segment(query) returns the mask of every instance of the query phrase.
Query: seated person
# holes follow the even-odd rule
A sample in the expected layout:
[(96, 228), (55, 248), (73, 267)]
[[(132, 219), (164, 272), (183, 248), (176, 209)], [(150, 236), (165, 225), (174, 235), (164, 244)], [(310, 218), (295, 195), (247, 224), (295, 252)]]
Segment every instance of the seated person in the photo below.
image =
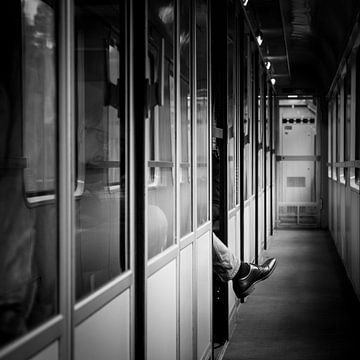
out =
[(213, 266), (214, 271), (224, 283), (232, 279), (233, 285), (233, 290), (238, 298), (243, 298), (249, 295), (254, 289), (255, 284), (269, 277), (276, 267), (276, 258), (271, 258), (266, 261), (260, 266), (250, 263), (241, 262), (225, 245), (218, 237), (220, 226), (220, 202), (221, 184), (219, 175), (221, 170), (220, 167), (220, 153), (215, 140), (213, 142), (212, 160), (213, 164), (213, 204), (212, 208), (213, 212)]

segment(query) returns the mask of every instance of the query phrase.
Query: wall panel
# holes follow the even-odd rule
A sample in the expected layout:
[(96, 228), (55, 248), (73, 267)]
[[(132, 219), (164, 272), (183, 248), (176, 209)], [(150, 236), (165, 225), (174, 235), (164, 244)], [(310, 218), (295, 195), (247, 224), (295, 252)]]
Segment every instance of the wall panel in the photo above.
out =
[(192, 265), (193, 245), (191, 244), (181, 251), (180, 256), (180, 359), (191, 359), (193, 354), (193, 293), (192, 289), (193, 285), (193, 269)]
[(148, 280), (148, 285), (147, 292), (148, 296), (147, 305), (147, 358), (150, 360), (167, 360), (176, 358), (176, 269), (176, 260), (174, 260), (153, 274)]
[(89, 360), (108, 359), (125, 360), (130, 359), (130, 290), (126, 290), (120, 295), (83, 322), (75, 329), (75, 360)]
[[(234, 216), (228, 220), (228, 246), (230, 250), (236, 254), (236, 241), (237, 243), (236, 234), (236, 216)], [(229, 309), (228, 307), (229, 314), (231, 313), (234, 306), (236, 297), (234, 292), (232, 288), (232, 286), (228, 286), (229, 300)], [(228, 284), (231, 285), (231, 283)]]
[(36, 356), (30, 358), (29, 360), (55, 360), (59, 359), (59, 345), (58, 341), (56, 341), (36, 355)]
[(198, 284), (197, 288), (198, 294), (198, 307), (197, 311), (198, 317), (198, 328), (197, 337), (198, 341), (197, 346), (198, 358), (201, 358), (202, 356), (207, 350), (211, 340), (211, 300), (212, 296), (211, 292), (212, 272), (211, 249), (212, 244), (211, 233), (206, 233), (197, 240), (197, 278)]

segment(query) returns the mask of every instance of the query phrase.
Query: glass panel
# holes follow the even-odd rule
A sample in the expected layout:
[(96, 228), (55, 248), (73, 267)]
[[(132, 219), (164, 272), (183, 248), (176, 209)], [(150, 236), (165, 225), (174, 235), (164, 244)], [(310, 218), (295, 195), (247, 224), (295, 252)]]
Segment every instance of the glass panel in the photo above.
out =
[[(329, 100), (328, 107), (328, 163), (331, 163), (332, 161), (332, 105), (332, 100)], [(332, 176), (332, 169), (331, 165), (329, 166), (328, 167), (328, 178), (331, 178)]]
[[(355, 91), (356, 97), (356, 109), (355, 114), (356, 112), (355, 121), (355, 160), (360, 160), (360, 105), (360, 96), (358, 96), (360, 92), (360, 51), (358, 51), (356, 57), (356, 93)], [(355, 171), (355, 181), (357, 188), (358, 190), (360, 186), (360, 168), (356, 168)]]
[(173, 57), (174, 35), (174, 2), (162, 0), (150, 0), (148, 4), (149, 13), (148, 36), (149, 43), (148, 70), (148, 76), (150, 80), (151, 104), (148, 134), (148, 198), (148, 258), (155, 256), (173, 244), (175, 240), (174, 223), (175, 210), (174, 175), (175, 144), (174, 101), (174, 62)]
[[(345, 149), (344, 139), (345, 135), (344, 130), (344, 126), (345, 118), (344, 120), (345, 112), (345, 101), (344, 82), (345, 81), (341, 80), (340, 85), (340, 92), (338, 98), (338, 143), (339, 147), (338, 152), (338, 159), (339, 163), (344, 161), (344, 147)], [(345, 182), (345, 170), (342, 166), (338, 170), (339, 174), (339, 178), (340, 182), (344, 184)]]
[(235, 36), (235, 10), (234, 5), (232, 2), (228, 8), (228, 43), (227, 41), (228, 49), (227, 69), (228, 83), (228, 97), (227, 101), (228, 111), (228, 209), (231, 209), (235, 207), (235, 199), (236, 191), (235, 186), (236, 182), (235, 169), (236, 160), (235, 156), (236, 152), (236, 120), (235, 116), (236, 104), (236, 59)]
[(251, 182), (250, 175), (250, 156), (249, 152), (251, 148), (250, 143), (250, 125), (249, 102), (248, 96), (249, 82), (248, 84), (249, 78), (248, 72), (249, 70), (248, 62), (249, 58), (248, 53), (248, 42), (249, 40), (247, 35), (244, 35), (244, 59), (243, 83), (244, 94), (242, 99), (243, 103), (244, 111), (243, 125), (244, 139), (244, 164), (243, 168), (244, 176), (244, 200), (248, 199), (250, 195), (250, 191), (249, 187)]
[(263, 120), (264, 122), (263, 115), (263, 110), (265, 105), (264, 100), (264, 82), (263, 69), (259, 64), (259, 80), (258, 85), (259, 83), (258, 92), (258, 131), (258, 152), (257, 150), (258, 158), (258, 188), (259, 190), (263, 189), (264, 185), (264, 155)]
[(120, 80), (124, 63), (123, 16), (124, 12), (119, 1), (113, 0), (95, 6), (91, 0), (76, 0), (75, 5), (75, 27), (76, 97), (77, 145), (76, 164), (77, 168), (76, 209), (76, 301), (93, 292), (128, 268), (128, 247), (125, 223), (126, 184), (125, 147), (126, 140), (125, 119), (122, 112), (124, 100), (118, 96), (122, 92)]
[(207, 0), (196, 0), (196, 60), (197, 68), (196, 91), (196, 108), (197, 112), (196, 116), (197, 136), (197, 188), (197, 215), (198, 227), (209, 219), (209, 164), (208, 109), (208, 48), (207, 44), (208, 32), (207, 18), (208, 10), (208, 5)]
[(182, 0), (180, 10), (180, 80), (181, 114), (181, 130), (179, 134), (180, 152), (180, 235), (183, 236), (191, 232), (192, 228), (192, 199), (193, 195), (192, 190), (192, 132), (190, 86), (190, 66), (191, 62), (190, 55), (190, 49), (191, 45), (190, 38), (190, 16), (191, 0)]
[(252, 92), (251, 69), (251, 65), (250, 46), (249, 36), (246, 34), (244, 41), (245, 58), (244, 59), (244, 80), (244, 95), (243, 99), (244, 103), (244, 170), (244, 199), (247, 200), (251, 196), (252, 192), (252, 139), (251, 116), (250, 110), (251, 108), (251, 96)]
[(266, 152), (266, 177), (267, 185), (269, 185), (271, 181), (270, 176), (270, 159), (271, 155), (270, 138), (270, 125), (271, 115), (270, 113), (271, 109), (270, 105), (271, 99), (271, 90), (269, 86), (265, 83), (266, 93), (266, 113), (265, 124), (266, 138), (265, 136), (266, 141), (264, 145), (264, 148)]
[[(333, 103), (333, 107), (332, 109), (333, 113), (332, 120), (332, 140), (333, 138), (332, 145), (333, 153), (332, 157), (332, 161), (333, 163), (337, 162), (337, 95), (335, 95), (332, 102)], [(332, 174), (333, 180), (337, 181), (337, 171), (335, 166), (332, 167), (333, 170)]]
[(28, 0), (18, 1), (10, 0), (2, 3), (2, 16), (9, 21), (2, 21), (0, 27), (2, 52), (0, 72), (0, 119), (2, 126), (0, 134), (0, 316), (0, 347), (23, 335), (58, 313), (58, 245), (57, 180), (57, 121), (56, 104), (57, 94), (56, 71), (56, 19), (54, 7), (47, 2), (39, 0)]
[(350, 144), (351, 132), (350, 134), (351, 128), (351, 69), (349, 66), (346, 74), (344, 87), (345, 93), (345, 131), (344, 129), (345, 135), (345, 141), (344, 160), (349, 162), (350, 158)]

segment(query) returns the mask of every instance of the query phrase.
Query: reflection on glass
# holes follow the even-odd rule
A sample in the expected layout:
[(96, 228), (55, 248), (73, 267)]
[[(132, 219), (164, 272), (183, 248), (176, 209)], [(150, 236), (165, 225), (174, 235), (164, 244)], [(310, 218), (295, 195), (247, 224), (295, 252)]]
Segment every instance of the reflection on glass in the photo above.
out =
[(250, 114), (251, 104), (252, 85), (251, 78), (251, 56), (249, 56), (250, 50), (250, 43), (248, 35), (246, 35), (244, 41), (244, 72), (243, 70), (244, 78), (243, 82), (244, 84), (244, 93), (243, 97), (244, 107), (244, 165), (243, 169), (244, 171), (244, 199), (247, 200), (251, 196), (252, 192), (252, 142), (251, 113)]
[(181, 122), (181, 130), (179, 134), (179, 142), (181, 147), (180, 154), (180, 237), (188, 234), (192, 229), (192, 157), (191, 159), (192, 149), (191, 134), (192, 134), (191, 111), (190, 86), (190, 10), (191, 4), (190, 0), (184, 0), (181, 2), (180, 15), (180, 74)]
[[(344, 96), (344, 81), (341, 81), (340, 89), (338, 99), (338, 112), (337, 117), (338, 115), (338, 147), (339, 145), (338, 152), (338, 161), (343, 163), (344, 159), (344, 151), (345, 147), (344, 140), (345, 140), (344, 135), (344, 125), (345, 120), (344, 116), (345, 114), (345, 110), (344, 105), (345, 107)], [(345, 169), (342, 167), (338, 169), (339, 177), (340, 182), (344, 184), (345, 182)]]
[(125, 179), (125, 121), (120, 103), (124, 99), (119, 99), (120, 89), (120, 73), (123, 63), (123, 53), (122, 28), (119, 28), (119, 19), (122, 19), (122, 10), (119, 2), (115, 0), (93, 7), (90, 2), (79, 0), (75, 2), (76, 8), (75, 28), (76, 32), (76, 88), (77, 146), (76, 163), (77, 169), (76, 208), (76, 299), (78, 300), (93, 292), (128, 268), (128, 250), (125, 223), (126, 184)]
[[(0, 27), (2, 52), (0, 74), (0, 119), (2, 126), (0, 136), (0, 347), (23, 335), (56, 314), (58, 310), (58, 232), (56, 195), (57, 191), (56, 155), (57, 151), (56, 130), (57, 126), (56, 99), (56, 66), (55, 15), (54, 8), (46, 2), (38, 0), (30, 0), (16, 1), (10, 0), (2, 3), (2, 16), (9, 21), (2, 21)], [(12, 25), (10, 37), (8, 25), (10, 20)]]
[[(328, 104), (328, 162), (331, 163), (332, 161), (332, 100), (330, 100)], [(328, 166), (328, 178), (331, 178), (332, 176), (332, 167), (330, 166)]]
[(259, 190), (263, 189), (264, 185), (264, 145), (263, 143), (264, 139), (263, 134), (263, 123), (264, 119), (263, 118), (264, 96), (264, 79), (262, 71), (262, 67), (258, 64), (256, 65), (259, 66), (258, 97), (258, 149), (257, 153), (258, 159), (258, 188)]
[(350, 160), (351, 139), (351, 105), (351, 73), (350, 69), (349, 69), (346, 74), (344, 87), (345, 91), (345, 130), (344, 128), (345, 136), (345, 151), (344, 158), (345, 162)]
[(148, 168), (148, 212), (147, 228), (148, 240), (148, 255), (149, 259), (163, 251), (174, 243), (175, 239), (174, 223), (175, 211), (174, 173), (175, 147), (175, 117), (174, 92), (175, 88), (174, 79), (173, 53), (174, 39), (174, 2), (160, 0), (150, 0), (148, 4), (149, 12), (148, 37), (149, 41), (149, 47), (147, 75), (150, 83), (151, 101), (147, 134), (148, 140), (148, 160), (147, 164)]
[(227, 99), (228, 107), (228, 208), (229, 210), (235, 207), (236, 183), (236, 176), (235, 172), (236, 160), (235, 156), (236, 152), (236, 122), (235, 115), (236, 103), (235, 99), (236, 95), (236, 50), (234, 42), (235, 40), (235, 10), (232, 2), (228, 9), (228, 51), (227, 67), (228, 85), (228, 101)]
[(265, 82), (266, 94), (265, 104), (266, 108), (265, 127), (266, 136), (265, 137), (266, 141), (264, 145), (264, 150), (266, 154), (266, 180), (268, 184), (271, 182), (270, 175), (270, 158), (271, 154), (270, 133), (270, 108), (271, 94), (270, 89), (266, 86)]
[(208, 127), (208, 72), (207, 74), (208, 54), (207, 40), (208, 34), (207, 17), (208, 7), (207, 0), (196, 0), (196, 55), (197, 71), (196, 92), (196, 106), (197, 146), (197, 215), (198, 227), (209, 219), (209, 172)]
[[(332, 122), (332, 159), (333, 163), (337, 162), (337, 93), (333, 98), (332, 102), (333, 106), (332, 111), (333, 111)], [(335, 181), (337, 180), (337, 171), (335, 166), (333, 166), (332, 176)]]
[[(355, 104), (356, 108), (356, 116), (354, 120), (355, 122), (355, 142), (353, 146), (355, 146), (354, 153), (355, 160), (360, 160), (360, 119), (359, 104), (360, 106), (358, 99)], [(358, 90), (360, 83), (360, 51), (357, 51), (356, 58), (356, 81), (355, 85), (356, 89), (356, 94)], [(355, 182), (355, 186), (359, 191), (360, 185), (360, 169), (356, 168), (354, 173), (351, 174), (352, 179), (355, 179), (351, 182)]]

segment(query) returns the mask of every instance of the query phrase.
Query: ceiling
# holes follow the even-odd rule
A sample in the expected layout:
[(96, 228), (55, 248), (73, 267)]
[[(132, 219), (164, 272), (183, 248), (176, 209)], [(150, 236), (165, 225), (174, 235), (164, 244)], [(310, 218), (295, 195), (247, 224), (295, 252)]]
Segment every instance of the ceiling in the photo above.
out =
[(300, 94), (323, 94), (327, 92), (335, 75), (351, 34), (357, 21), (360, 7), (360, 0), (250, 0), (246, 8), (254, 29), (259, 30), (263, 33), (264, 42), (261, 46), (263, 52), (263, 56), (271, 61), (273, 74), (276, 79), (276, 87), (279, 94), (295, 93)]

